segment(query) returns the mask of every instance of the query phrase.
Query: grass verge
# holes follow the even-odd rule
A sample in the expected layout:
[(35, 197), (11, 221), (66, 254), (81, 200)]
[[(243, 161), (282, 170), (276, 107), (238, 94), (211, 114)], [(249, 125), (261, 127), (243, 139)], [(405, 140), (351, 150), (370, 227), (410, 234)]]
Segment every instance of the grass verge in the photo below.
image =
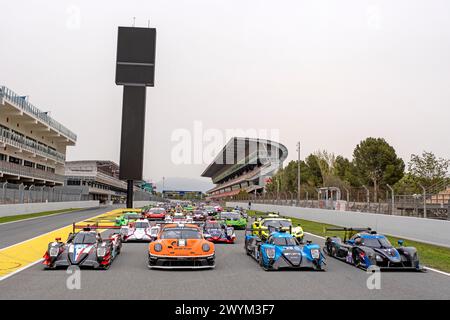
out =
[(71, 212), (76, 210), (80, 210), (77, 208), (71, 208), (69, 209), (65, 209), (59, 210), (49, 211), (34, 213), (18, 215), (8, 216), (4, 217), (0, 217), (0, 224), (3, 223), (16, 221), (33, 218), (47, 216), (62, 213)]
[[(446, 272), (450, 272), (450, 248), (427, 244), (415, 241), (405, 239), (405, 246), (410, 246), (414, 247), (418, 250), (420, 261), (422, 265), (440, 270)], [(300, 224), (305, 232), (311, 233), (316, 235), (326, 237), (337, 233), (336, 232), (330, 233), (325, 232), (325, 227), (338, 227), (340, 226), (326, 224), (317, 222), (289, 217), (294, 225)], [(249, 215), (257, 216), (260, 215), (266, 215), (268, 213), (250, 210), (252, 211), (247, 211)], [(390, 242), (395, 246), (400, 238), (386, 235)]]

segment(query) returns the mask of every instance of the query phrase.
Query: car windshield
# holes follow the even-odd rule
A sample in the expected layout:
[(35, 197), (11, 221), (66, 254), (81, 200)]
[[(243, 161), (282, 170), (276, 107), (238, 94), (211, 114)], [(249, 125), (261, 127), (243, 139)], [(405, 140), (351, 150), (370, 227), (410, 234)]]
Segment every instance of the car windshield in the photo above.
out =
[(291, 227), (292, 225), (292, 223), (290, 221), (286, 220), (266, 220), (263, 222), (263, 226), (268, 227), (270, 226), (275, 228), (286, 227)]
[(96, 235), (93, 233), (81, 232), (76, 235), (73, 241), (74, 244), (94, 244), (97, 242)]
[(164, 212), (164, 209), (157, 208), (153, 208), (149, 210), (149, 213), (154, 214), (159, 214)]
[(144, 229), (149, 227), (149, 224), (146, 222), (136, 222), (135, 227), (136, 228), (140, 229)]
[(192, 229), (167, 229), (162, 232), (161, 239), (201, 239), (201, 234), (198, 230)]
[(373, 248), (391, 248), (392, 246), (390, 242), (385, 238), (362, 238), (362, 245)]
[(283, 246), (294, 246), (298, 244), (295, 238), (291, 237), (275, 237), (272, 242), (273, 242), (274, 245)]
[(222, 213), (221, 216), (222, 219), (240, 219), (240, 214), (238, 213), (233, 213), (229, 212), (231, 213)]

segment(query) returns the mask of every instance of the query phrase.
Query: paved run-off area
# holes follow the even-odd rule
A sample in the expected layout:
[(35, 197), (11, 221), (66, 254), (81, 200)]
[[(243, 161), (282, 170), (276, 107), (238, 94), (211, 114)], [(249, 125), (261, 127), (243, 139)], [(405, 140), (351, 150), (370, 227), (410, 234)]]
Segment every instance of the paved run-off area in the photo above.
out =
[[(450, 299), (450, 277), (445, 275), (429, 271), (425, 273), (397, 272), (381, 272), (381, 289), (369, 290), (366, 283), (369, 276), (366, 272), (331, 258), (327, 258), (327, 272), (289, 271), (267, 272), (262, 270), (255, 261), (246, 255), (243, 248), (243, 231), (239, 231), (237, 244), (230, 245), (217, 245), (216, 269), (210, 270), (186, 271), (152, 270), (147, 269), (147, 243), (125, 243), (122, 252), (108, 271), (92, 270), (81, 270), (81, 289), (68, 290), (66, 282), (69, 276), (65, 270), (44, 271), (42, 264), (35, 265), (0, 282), (0, 299), (177, 299), (360, 299)], [(323, 240), (308, 235), (307, 238), (323, 245)]]

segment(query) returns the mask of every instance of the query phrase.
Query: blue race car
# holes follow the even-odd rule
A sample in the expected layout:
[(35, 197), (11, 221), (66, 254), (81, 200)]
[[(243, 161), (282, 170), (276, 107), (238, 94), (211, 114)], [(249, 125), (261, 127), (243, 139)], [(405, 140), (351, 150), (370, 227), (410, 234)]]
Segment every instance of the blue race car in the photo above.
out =
[(245, 249), (246, 253), (255, 259), (264, 270), (297, 269), (303, 269), (324, 270), (325, 258), (319, 245), (310, 243), (309, 240), (306, 245), (300, 245), (298, 241), (290, 232), (282, 231), (276, 231), (271, 233), (265, 242), (258, 235), (254, 235), (254, 229), (247, 229), (245, 237)]
[(344, 232), (344, 240), (336, 236), (329, 237), (326, 239), (324, 251), (330, 256), (346, 262), (362, 269), (367, 269), (372, 266), (376, 266), (383, 270), (401, 270), (424, 271), (419, 262), (419, 258), (416, 248), (403, 246), (403, 240), (398, 240), (399, 247), (394, 248), (386, 237), (373, 231), (369, 228), (327, 228), (326, 231), (339, 231)]

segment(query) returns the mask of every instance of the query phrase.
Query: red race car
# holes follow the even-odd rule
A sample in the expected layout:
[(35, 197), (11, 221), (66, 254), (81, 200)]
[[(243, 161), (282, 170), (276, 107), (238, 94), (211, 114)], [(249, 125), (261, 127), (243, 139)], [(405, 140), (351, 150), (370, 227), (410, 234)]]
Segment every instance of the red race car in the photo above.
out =
[(165, 209), (163, 208), (150, 208), (150, 209), (143, 213), (144, 217), (149, 220), (164, 220), (167, 213)]

